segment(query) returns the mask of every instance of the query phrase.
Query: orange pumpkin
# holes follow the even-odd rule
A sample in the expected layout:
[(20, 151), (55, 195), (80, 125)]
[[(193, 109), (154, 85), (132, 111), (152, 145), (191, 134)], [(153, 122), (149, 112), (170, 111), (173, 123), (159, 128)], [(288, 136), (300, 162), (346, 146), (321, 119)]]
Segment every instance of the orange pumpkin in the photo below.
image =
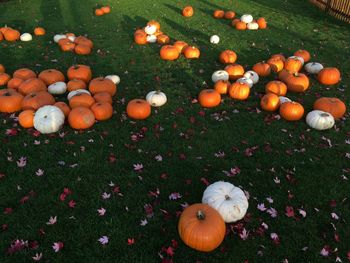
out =
[(187, 6), (185, 7), (184, 7), (182, 11), (182, 15), (185, 17), (192, 17), (194, 13), (193, 7), (191, 6)]
[(112, 97), (109, 92), (103, 91), (105, 92), (100, 92), (96, 93), (93, 97), (95, 99), (96, 103), (107, 103), (112, 104)]
[(90, 47), (91, 50), (93, 47), (93, 42), (89, 39), (87, 37), (81, 36), (79, 36), (75, 38), (74, 43), (78, 45), (82, 45)]
[(74, 50), (76, 54), (83, 55), (87, 55), (91, 53), (91, 49), (90, 47), (86, 45), (79, 44), (75, 46)]
[(69, 100), (69, 105), (71, 109), (78, 107), (85, 107), (90, 108), (95, 102), (94, 98), (90, 95), (86, 93), (79, 93), (75, 95)]
[(106, 92), (110, 93), (111, 97), (115, 95), (117, 90), (117, 86), (114, 84), (112, 80), (106, 78), (100, 77), (99, 78), (95, 78), (92, 80), (91, 81), (89, 85), (89, 90), (93, 95), (100, 92)]
[(237, 59), (237, 55), (234, 51), (230, 50), (225, 50), (221, 52), (219, 56), (219, 61), (224, 64), (231, 64), (235, 63), (235, 62)]
[(13, 74), (13, 78), (19, 78), (25, 80), (32, 78), (36, 78), (37, 76), (35, 72), (27, 68), (23, 68), (16, 70)]
[(95, 122), (95, 118), (94, 114), (89, 108), (81, 107), (77, 107), (73, 109), (69, 112), (68, 118), (68, 122), (70, 126), (74, 129), (87, 129), (93, 126)]
[(239, 82), (234, 82), (236, 83), (232, 83), (228, 90), (229, 96), (232, 98), (239, 100), (246, 100), (249, 96), (250, 92), (250, 88), (248, 84)]
[(261, 100), (260, 103), (262, 109), (266, 111), (276, 111), (278, 108), (280, 104), (279, 96), (275, 94), (271, 93), (267, 93), (269, 94), (264, 95)]
[(175, 60), (179, 58), (180, 54), (177, 48), (173, 46), (169, 45), (164, 45), (160, 50), (160, 57), (164, 60)]
[(185, 42), (183, 41), (177, 41), (172, 45), (179, 51), (177, 52), (182, 53), (184, 48), (189, 45)]
[(2, 33), (0, 31), (0, 42), (3, 41), (4, 37)]
[(309, 87), (309, 80), (307, 76), (305, 74), (301, 73), (293, 73), (295, 74), (290, 74), (285, 78), (285, 82), (289, 91), (296, 92), (302, 92), (306, 91)]
[(154, 20), (152, 20), (148, 22), (147, 25), (148, 26), (155, 26), (158, 32), (159, 30), (160, 32), (160, 23)]
[(110, 10), (110, 6), (104, 6), (100, 8), (103, 12), (105, 14), (106, 14), (110, 13), (111, 9)]
[(320, 83), (324, 85), (333, 85), (337, 84), (340, 80), (341, 75), (339, 70), (337, 68), (333, 67), (328, 67), (330, 68), (325, 68), (321, 70), (318, 74), (317, 78)]
[(18, 88), (18, 92), (19, 92), (24, 95), (26, 95), (33, 92), (42, 91), (47, 91), (47, 88), (45, 84), (41, 79), (37, 78), (29, 78), (31, 79), (24, 80), (20, 85)]
[(37, 36), (42, 36), (46, 34), (46, 32), (44, 28), (40, 27), (36, 27), (34, 30), (34, 34)]
[(304, 109), (302, 105), (300, 103), (296, 102), (286, 102), (282, 104), (281, 104), (279, 112), (280, 116), (286, 120), (291, 121), (295, 121), (299, 120), (303, 117), (304, 113)]
[(24, 80), (19, 78), (13, 77), (15, 78), (10, 79), (7, 84), (7, 88), (15, 89), (19, 89), (18, 88)]
[(100, 9), (95, 9), (95, 14), (96, 16), (100, 16), (104, 15), (104, 12)]
[(284, 63), (286, 59), (285, 59), (284, 55), (280, 54), (274, 54), (270, 57), (273, 58), (274, 58), (282, 60)]
[(295, 52), (294, 55), (295, 56), (297, 56), (302, 57), (305, 63), (309, 61), (310, 61), (311, 57), (310, 53), (306, 50), (299, 50)]
[(90, 67), (85, 65), (75, 65), (73, 66), (72, 66), (68, 69), (67, 74), (69, 80), (75, 79), (79, 79), (87, 83), (91, 80), (92, 76), (92, 73)]
[(244, 70), (243, 66), (242, 66), (238, 64), (230, 64), (232, 65), (227, 65), (224, 70), (229, 74), (230, 81), (231, 80), (236, 80), (240, 78), (244, 75), (245, 70)]
[(269, 64), (265, 62), (259, 62), (254, 65), (252, 69), (261, 77), (265, 77), (269, 75), (270, 75), (271, 71), (271, 68)]
[(94, 104), (90, 108), (94, 114), (96, 120), (101, 121), (103, 121), (111, 118), (113, 114), (113, 108), (111, 104), (106, 102), (98, 102)]
[(265, 19), (266, 18), (261, 17), (257, 19), (257, 24), (258, 22), (259, 29), (266, 29), (267, 27), (267, 23)]
[(157, 38), (157, 43), (162, 44), (166, 44), (170, 42), (170, 39), (167, 35), (163, 34), (162, 35), (158, 35)]
[(20, 39), (20, 32), (14, 29), (10, 28), (9, 28), (4, 32), (6, 33), (3, 33), (5, 40), (11, 42), (16, 41)]
[(73, 52), (75, 48), (76, 44), (74, 42), (68, 41), (66, 42), (61, 45), (60, 46), (61, 50), (65, 52)]
[(182, 213), (180, 217), (178, 225), (178, 229), (179, 235), (183, 242), (190, 247), (199, 251), (208, 252), (212, 251), (220, 245), (224, 239), (226, 231), (226, 226), (224, 221), (220, 214), (213, 208), (206, 204), (193, 204), (195, 205), (188, 206)]
[(69, 117), (68, 116), (71, 110), (69, 106), (64, 102), (57, 102), (53, 105), (61, 109), (62, 112), (64, 113), (65, 117)]
[(63, 38), (59, 40), (58, 43), (58, 44), (60, 47), (66, 44), (72, 43), (70, 39), (66, 38)]
[(214, 89), (221, 94), (227, 94), (228, 90), (228, 89), (231, 84), (229, 81), (220, 80), (218, 81), (214, 84)]
[(82, 89), (86, 89), (87, 87), (86, 83), (82, 80), (78, 79), (74, 79), (70, 80), (67, 84), (67, 89), (69, 92), (75, 90)]
[(346, 111), (346, 106), (344, 102), (337, 98), (325, 97), (321, 97), (323, 98), (320, 98), (315, 101), (313, 106), (314, 110), (319, 110), (324, 111), (329, 113), (336, 119), (342, 118), (344, 115)]
[(151, 107), (149, 103), (145, 100), (141, 99), (132, 99), (127, 105), (126, 112), (129, 117), (134, 119), (141, 120), (145, 119), (149, 117), (151, 113)]
[(284, 63), (281, 59), (275, 58), (270, 58), (267, 62), (270, 66), (272, 71), (275, 72), (280, 72), (284, 67)]
[(246, 30), (247, 28), (247, 24), (241, 21), (237, 21), (239, 22), (235, 23), (235, 28), (238, 30)]
[(0, 112), (11, 113), (18, 111), (21, 109), (21, 105), (23, 98), (23, 96), (19, 93), (12, 89), (3, 89), (1, 90), (0, 91)]
[(23, 110), (30, 109), (35, 110), (35, 111), (41, 107), (47, 105), (53, 105), (55, 102), (55, 100), (53, 96), (49, 93), (45, 91), (37, 91), (39, 92), (34, 92), (29, 94), (24, 97), (22, 101), (22, 105), (21, 105)]
[(295, 58), (288, 58), (288, 60), (287, 58), (285, 62), (284, 69), (285, 69), (293, 73), (298, 72), (299, 72), (302, 67), (302, 63), (299, 59)]
[(0, 73), (0, 86), (4, 86), (7, 85), (7, 84), (11, 78), (9, 74), (5, 73)]
[(54, 69), (48, 69), (39, 73), (38, 78), (40, 79), (48, 86), (54, 83), (59, 82), (63, 82), (65, 81), (65, 77), (61, 71)]
[(134, 40), (136, 44), (143, 45), (148, 43), (147, 40), (147, 34), (145, 32), (141, 33), (143, 32), (139, 32), (135, 34), (134, 35)]
[(268, 93), (272, 93), (277, 95), (278, 96), (285, 96), (287, 92), (287, 88), (286, 84), (280, 81), (269, 81), (265, 87), (265, 92)]
[(30, 128), (34, 127), (34, 116), (35, 112), (36, 111), (28, 109), (30, 110), (25, 110), (20, 113), (18, 117), (19, 124), (24, 128)]
[(225, 20), (226, 19), (228, 19), (232, 20), (235, 16), (236, 15), (234, 11), (226, 11), (224, 15)]
[(201, 106), (203, 107), (210, 108), (218, 106), (221, 102), (221, 96), (219, 92), (214, 89), (204, 89), (199, 93), (198, 100)]
[(4, 73), (5, 72), (5, 68), (1, 63), (0, 65), (0, 73)]
[(184, 48), (183, 51), (184, 56), (188, 59), (198, 59), (200, 56), (200, 50), (197, 48), (193, 46), (188, 46)]
[(163, 32), (161, 31), (156, 31), (154, 34), (157, 38), (158, 36), (163, 34)]
[(285, 82), (287, 77), (292, 74), (291, 72), (285, 69), (284, 69), (278, 73), (278, 79), (284, 82)]
[(222, 10), (215, 10), (213, 14), (213, 17), (219, 19), (223, 18), (225, 14), (226, 13)]
[(231, 23), (233, 27), (235, 27), (237, 23), (241, 21), (240, 19), (236, 18), (237, 19), (233, 19)]

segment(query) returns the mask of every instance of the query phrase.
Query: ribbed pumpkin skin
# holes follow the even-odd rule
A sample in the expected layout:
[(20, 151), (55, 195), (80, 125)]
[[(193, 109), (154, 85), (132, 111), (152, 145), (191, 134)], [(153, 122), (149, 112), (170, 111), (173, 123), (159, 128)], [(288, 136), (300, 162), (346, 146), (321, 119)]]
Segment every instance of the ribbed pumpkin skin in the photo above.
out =
[(279, 96), (285, 96), (287, 92), (287, 88), (286, 84), (280, 81), (271, 81), (266, 84), (265, 91), (267, 93), (273, 93)]
[(42, 71), (38, 76), (39, 80), (40, 79), (48, 86), (54, 83), (59, 82), (64, 82), (65, 80), (63, 73), (55, 69), (49, 69)]
[(75, 79), (79, 79), (87, 83), (92, 79), (92, 73), (90, 67), (85, 65), (76, 65), (72, 66), (68, 69), (67, 74), (69, 80)]
[(40, 91), (38, 92), (34, 92), (27, 95), (23, 98), (22, 103), (22, 109), (24, 110), (29, 109), (36, 110), (43, 106), (48, 105), (53, 105), (55, 102), (55, 100), (53, 96), (49, 93), (45, 91)]
[(37, 76), (35, 72), (27, 68), (23, 68), (16, 70), (13, 74), (13, 78), (19, 78), (25, 80), (32, 78), (36, 78)]
[(199, 93), (198, 100), (201, 106), (209, 108), (214, 107), (220, 104), (221, 102), (221, 96), (219, 92), (213, 89), (207, 89), (203, 90)]
[(78, 107), (71, 110), (68, 117), (68, 121), (70, 125), (73, 129), (87, 129), (93, 126), (95, 122), (95, 117), (93, 113), (90, 109), (83, 107)]
[(24, 128), (30, 128), (34, 127), (34, 117), (35, 111), (33, 110), (25, 110), (21, 112), (18, 117), (19, 124)]
[(319, 82), (324, 85), (333, 85), (337, 84), (340, 80), (341, 75), (340, 71), (336, 68), (324, 68), (319, 72), (317, 77)]
[(3, 89), (1, 90), (0, 91), (0, 112), (11, 113), (18, 111), (21, 109), (21, 105), (23, 98), (23, 96), (19, 93), (12, 89)]
[(344, 115), (346, 111), (346, 106), (344, 102), (337, 98), (323, 97), (321, 98), (320, 98), (315, 101), (313, 106), (314, 110), (319, 110), (324, 111), (329, 113), (336, 119), (342, 118)]
[(26, 95), (35, 92), (43, 91), (47, 91), (47, 88), (45, 84), (41, 79), (37, 78), (31, 78), (24, 81), (19, 85), (18, 90), (21, 94)]
[(92, 79), (89, 85), (89, 90), (91, 93), (93, 95), (100, 92), (106, 92), (110, 93), (111, 96), (115, 95), (117, 88), (115, 84), (110, 79), (106, 79), (106, 78), (101, 77), (99, 78)]
[(280, 110), (279, 113), (283, 119), (290, 121), (295, 121), (299, 120), (303, 117), (304, 113), (304, 109), (302, 105), (300, 103), (294, 102), (285, 102), (280, 106)]
[[(199, 251), (208, 252), (212, 251), (218, 247), (222, 242), (225, 236), (226, 226), (223, 219), (219, 213), (208, 205), (204, 204), (195, 204), (186, 208), (182, 213), (179, 220), (178, 227), (178, 231), (180, 236), (184, 243), (190, 247)], [(198, 219), (197, 214), (200, 210), (206, 217), (202, 220)]]
[(136, 99), (129, 101), (129, 102), (126, 109), (127, 115), (131, 118), (138, 120), (142, 120), (145, 119), (150, 116), (151, 112), (151, 107), (149, 103), (145, 100), (141, 99)]

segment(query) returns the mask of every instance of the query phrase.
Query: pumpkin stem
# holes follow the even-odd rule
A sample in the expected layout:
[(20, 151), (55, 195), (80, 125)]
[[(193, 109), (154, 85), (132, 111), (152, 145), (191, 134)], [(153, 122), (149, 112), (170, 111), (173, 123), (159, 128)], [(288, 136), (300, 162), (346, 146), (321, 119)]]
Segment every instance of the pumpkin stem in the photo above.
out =
[(204, 220), (206, 216), (205, 215), (203, 211), (199, 210), (197, 212), (197, 218), (200, 220)]
[(232, 198), (228, 195), (225, 195), (225, 200), (230, 200)]
[(327, 113), (321, 113), (320, 116), (323, 117), (328, 117), (330, 115)]

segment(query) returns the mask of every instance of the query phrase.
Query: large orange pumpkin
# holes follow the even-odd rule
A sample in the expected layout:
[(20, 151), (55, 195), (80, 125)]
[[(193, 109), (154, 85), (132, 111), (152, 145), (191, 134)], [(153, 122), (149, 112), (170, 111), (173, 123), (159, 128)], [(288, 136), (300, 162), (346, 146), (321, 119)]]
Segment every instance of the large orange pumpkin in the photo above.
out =
[(308, 78), (305, 74), (301, 73), (293, 73), (295, 74), (290, 74), (285, 78), (285, 82), (289, 91), (296, 92), (302, 92), (306, 91), (309, 87), (309, 80)]
[(177, 60), (180, 55), (180, 54), (177, 48), (173, 46), (169, 45), (164, 45), (160, 50), (160, 57), (164, 60)]
[(229, 74), (230, 81), (231, 80), (236, 80), (240, 78), (244, 75), (245, 70), (244, 70), (243, 66), (242, 66), (238, 64), (230, 64), (232, 65), (227, 65), (224, 70)]
[(100, 16), (104, 15), (104, 13), (102, 9), (95, 9), (95, 11), (94, 11), (96, 16)]
[(277, 95), (278, 96), (285, 96), (287, 92), (287, 87), (285, 83), (280, 81), (271, 81), (267, 83), (265, 87), (265, 92), (268, 93), (272, 93)]
[(198, 59), (200, 56), (200, 50), (197, 48), (193, 46), (188, 46), (184, 48), (183, 51), (184, 56), (188, 59)]
[(7, 84), (7, 88), (14, 89), (18, 89), (18, 88), (24, 80), (19, 78), (13, 77), (15, 78), (10, 79)]
[(185, 42), (183, 41), (177, 41), (172, 45), (179, 51), (177, 52), (182, 53), (184, 48), (189, 45)]
[(130, 101), (129, 101), (127, 105), (126, 111), (128, 116), (131, 118), (139, 120), (141, 120), (145, 119), (149, 117), (151, 113), (151, 107), (149, 103), (145, 100), (141, 99), (134, 99)]
[(55, 102), (55, 100), (53, 96), (49, 93), (45, 91), (37, 91), (39, 92), (34, 92), (27, 95), (23, 98), (22, 104), (22, 108), (23, 110), (30, 109), (35, 110), (35, 111), (41, 107), (47, 105), (53, 105)]
[(294, 55), (295, 56), (297, 56), (302, 57), (305, 63), (309, 61), (310, 61), (311, 57), (310, 53), (306, 50), (299, 50), (295, 52)]
[(106, 78), (100, 77), (99, 78), (95, 78), (92, 80), (91, 81), (89, 85), (89, 90), (93, 95), (100, 92), (106, 92), (110, 93), (111, 96), (115, 95), (117, 90), (117, 86), (114, 84), (112, 80)]
[(3, 89), (1, 90), (0, 91), (0, 112), (11, 113), (18, 111), (21, 109), (21, 104), (24, 96), (12, 89)]
[(75, 79), (79, 79), (87, 83), (92, 79), (92, 73), (90, 67), (85, 65), (76, 65), (72, 66), (68, 69), (67, 74), (69, 80)]
[(239, 100), (246, 100), (249, 96), (250, 92), (250, 88), (248, 84), (239, 82), (235, 82), (234, 84), (233, 82), (229, 88), (228, 92), (231, 98), (233, 98)]
[(278, 58), (270, 58), (267, 62), (270, 66), (272, 71), (275, 72), (279, 72), (284, 68), (284, 64), (283, 60), (282, 60)]
[(193, 7), (191, 6), (187, 6), (185, 7), (184, 7), (182, 11), (182, 15), (185, 17), (192, 17), (194, 13)]
[(39, 80), (40, 79), (48, 86), (54, 83), (59, 82), (63, 82), (65, 81), (65, 77), (61, 71), (54, 69), (48, 69), (43, 71), (38, 75)]
[(71, 110), (68, 116), (68, 122), (70, 126), (74, 129), (87, 129), (93, 126), (95, 122), (95, 117), (93, 113), (89, 108), (83, 107), (78, 107)]
[(304, 113), (304, 109), (302, 105), (300, 103), (296, 102), (286, 102), (282, 104), (281, 104), (279, 112), (280, 116), (286, 120), (291, 121), (295, 121), (299, 120), (303, 117)]
[(19, 124), (24, 128), (30, 128), (34, 127), (34, 116), (35, 112), (36, 111), (28, 109), (30, 110), (25, 110), (20, 113), (18, 117)]
[(223, 18), (225, 14), (226, 13), (222, 10), (215, 10), (213, 13), (213, 17), (219, 19)]
[(86, 89), (87, 85), (86, 84), (83, 80), (77, 79), (74, 79), (70, 80), (67, 84), (67, 89), (69, 92), (75, 90), (82, 89)]
[(26, 68), (22, 68), (17, 70), (13, 73), (13, 78), (19, 78), (25, 80), (32, 78), (36, 78), (37, 76), (35, 72), (30, 69)]
[(336, 119), (342, 118), (344, 115), (346, 111), (346, 106), (344, 102), (337, 98), (325, 97), (321, 97), (323, 98), (320, 98), (315, 101), (313, 106), (314, 110), (319, 110), (324, 111), (329, 113)]
[(260, 63), (256, 63), (253, 67), (252, 70), (256, 72), (260, 77), (265, 77), (269, 75), (270, 75), (271, 71), (271, 68), (269, 64), (264, 62), (258, 62)]
[(111, 118), (113, 114), (113, 108), (111, 104), (106, 102), (98, 102), (94, 104), (90, 108), (94, 114), (96, 120), (103, 121)]
[(235, 63), (235, 62), (237, 59), (237, 55), (234, 51), (230, 50), (225, 50), (221, 52), (219, 56), (219, 61), (224, 64), (231, 64)]
[(90, 95), (86, 93), (79, 93), (75, 95), (69, 100), (69, 105), (71, 109), (78, 107), (85, 107), (90, 108), (95, 102), (94, 98)]
[(213, 208), (206, 204), (193, 204), (195, 205), (188, 206), (182, 213), (179, 220), (178, 226), (178, 230), (180, 237), (186, 245), (190, 247), (199, 251), (208, 252), (212, 251), (218, 247), (222, 242), (225, 236), (226, 230), (226, 226), (224, 221), (220, 214)]
[(11, 78), (9, 74), (5, 73), (0, 73), (0, 86), (2, 86), (7, 85), (7, 84)]
[(293, 73), (298, 72), (299, 72), (302, 67), (302, 62), (297, 58), (289, 58), (287, 59), (286, 60), (284, 65), (284, 69), (285, 69)]
[(221, 94), (227, 94), (228, 90), (228, 89), (231, 84), (229, 81), (220, 80), (218, 81), (214, 84), (214, 89)]
[(330, 68), (325, 68), (323, 69), (319, 72), (317, 77), (319, 82), (324, 85), (333, 85), (337, 84), (340, 80), (341, 75), (339, 70), (337, 68), (333, 67), (328, 67)]
[(65, 117), (69, 117), (68, 116), (71, 110), (69, 106), (64, 102), (57, 102), (53, 105), (61, 109), (62, 112), (64, 113)]
[(280, 104), (279, 96), (276, 96), (278, 95), (271, 93), (267, 93), (269, 94), (264, 95), (261, 100), (260, 103), (262, 109), (266, 111), (276, 111), (278, 108)]
[(198, 100), (201, 106), (204, 107), (209, 108), (214, 107), (220, 104), (221, 102), (221, 96), (219, 92), (213, 89), (204, 89), (199, 93)]
[(31, 79), (24, 80), (20, 85), (18, 88), (18, 90), (21, 94), (26, 95), (33, 92), (42, 91), (46, 91), (47, 89), (46, 85), (45, 84), (41, 79), (37, 78), (29, 78)]

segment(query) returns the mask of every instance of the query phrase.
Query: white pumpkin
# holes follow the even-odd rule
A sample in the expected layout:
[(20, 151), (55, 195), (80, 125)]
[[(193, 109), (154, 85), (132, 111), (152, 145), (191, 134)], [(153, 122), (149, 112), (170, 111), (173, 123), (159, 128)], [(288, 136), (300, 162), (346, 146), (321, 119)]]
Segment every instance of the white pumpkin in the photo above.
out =
[(317, 62), (310, 62), (306, 64), (305, 67), (306, 72), (308, 72), (310, 74), (317, 74), (323, 69), (323, 65)]
[(116, 85), (120, 83), (120, 77), (117, 75), (108, 75), (104, 78), (109, 79)]
[(210, 43), (214, 44), (218, 44), (220, 40), (219, 36), (215, 35), (212, 35), (210, 38)]
[(33, 121), (35, 129), (37, 129), (40, 133), (45, 134), (53, 133), (58, 131), (62, 126), (63, 125), (65, 120), (65, 116), (61, 109), (55, 106), (48, 105), (40, 108), (35, 112), (34, 119)]
[(68, 39), (72, 42), (74, 42), (76, 38), (75, 36), (68, 36)]
[(164, 93), (160, 91), (151, 91), (146, 95), (146, 99), (148, 103), (152, 106), (157, 107), (159, 107), (163, 105), (167, 102), (167, 98), (165, 94), (166, 93)]
[(258, 23), (254, 22), (251, 22), (247, 24), (247, 29), (250, 30), (258, 30), (259, 26)]
[(20, 40), (25, 42), (33, 40), (32, 39), (32, 35), (29, 33), (24, 33), (20, 36)]
[(243, 77), (236, 80), (238, 81), (235, 82), (244, 83), (248, 84), (248, 85), (251, 89), (253, 85), (253, 80), (249, 78)]
[(227, 72), (224, 70), (217, 70), (219, 71), (215, 71), (212, 75), (212, 81), (215, 83), (220, 80), (228, 81), (229, 80), (229, 76), (228, 72)]
[(243, 76), (252, 80), (253, 81), (253, 85), (254, 84), (258, 83), (259, 79), (259, 75), (254, 71), (251, 70), (246, 72), (245, 73)]
[(240, 19), (241, 19), (242, 22), (247, 23), (247, 24), (252, 22), (253, 20), (253, 16), (249, 14), (245, 14), (243, 15), (242, 15)]
[(334, 126), (335, 122), (334, 118), (330, 113), (318, 110), (314, 110), (310, 112), (309, 112), (306, 117), (306, 123), (311, 127), (317, 130), (323, 130), (330, 129)]
[(202, 199), (202, 203), (208, 204), (208, 205), (217, 210), (227, 224), (228, 223), (235, 222), (243, 218), (245, 215), (249, 206), (248, 201), (243, 191), (239, 188), (228, 182), (218, 181), (208, 186), (204, 192)]
[(74, 96), (81, 93), (85, 93), (91, 95), (91, 94), (88, 90), (82, 89), (77, 89), (79, 90), (74, 90), (68, 93), (67, 98), (69, 100)]
[(144, 28), (144, 32), (145, 30), (146, 34), (150, 35), (154, 35), (152, 34), (156, 33), (157, 29), (154, 25), (148, 25)]
[(57, 95), (64, 94), (66, 92), (67, 88), (67, 86), (65, 82), (57, 82), (55, 83), (54, 83), (48, 86), (48, 91), (50, 94)]
[(60, 42), (58, 41), (60, 40), (68, 37), (65, 35), (60, 34), (56, 34), (53, 39), (54, 39), (54, 42), (56, 43)]
[(152, 43), (156, 43), (157, 41), (157, 37), (154, 35), (147, 35), (146, 40), (148, 41), (146, 42)]
[(288, 58), (293, 58), (294, 59), (295, 58), (301, 61), (303, 66), (304, 64), (304, 59), (302, 57), (298, 56), (292, 56)]
[(279, 96), (280, 104), (282, 104), (286, 102), (292, 102), (292, 100), (287, 97), (281, 96)]

